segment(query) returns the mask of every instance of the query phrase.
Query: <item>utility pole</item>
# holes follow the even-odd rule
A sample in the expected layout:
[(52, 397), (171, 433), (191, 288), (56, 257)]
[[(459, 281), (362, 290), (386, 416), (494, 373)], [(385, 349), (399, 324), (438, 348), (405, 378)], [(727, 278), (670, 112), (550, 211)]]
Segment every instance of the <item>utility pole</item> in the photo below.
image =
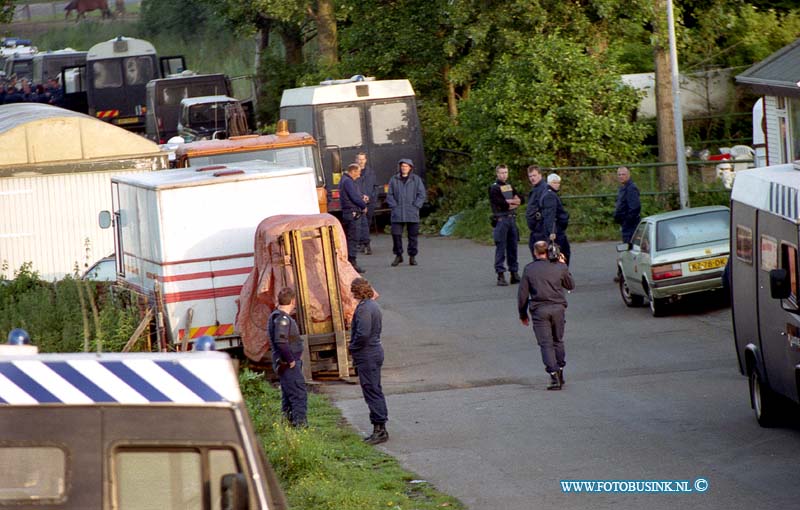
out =
[(684, 139), (681, 102), (680, 97), (680, 89), (679, 72), (675, 36), (673, 10), (672, 0), (667, 0), (667, 12), (669, 31), (669, 41), (673, 106), (673, 111), (675, 139), (675, 150), (677, 158), (678, 168), (678, 180), (680, 205), (681, 209), (689, 207), (688, 184), (688, 174), (684, 144)]
[[(676, 162), (675, 143), (675, 123), (673, 117), (674, 113), (671, 90), (670, 65), (668, 47), (667, 5), (666, 0), (654, 0), (653, 18), (655, 75), (656, 87), (655, 86), (658, 153), (658, 159), (660, 163)], [(658, 170), (658, 181), (660, 190), (665, 191), (671, 188), (677, 183), (675, 167), (671, 166), (661, 166)]]

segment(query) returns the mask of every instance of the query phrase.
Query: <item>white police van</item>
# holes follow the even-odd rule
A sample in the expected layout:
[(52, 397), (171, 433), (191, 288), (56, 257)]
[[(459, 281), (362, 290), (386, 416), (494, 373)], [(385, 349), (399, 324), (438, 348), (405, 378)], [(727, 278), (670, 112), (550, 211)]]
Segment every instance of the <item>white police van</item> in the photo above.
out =
[(34, 346), (1, 345), (0, 350), (0, 468), (0, 508), (157, 510), (174, 509), (220, 510), (285, 508), (285, 499), (255, 437), (243, 400), (231, 359), (223, 352), (112, 354), (38, 354)]

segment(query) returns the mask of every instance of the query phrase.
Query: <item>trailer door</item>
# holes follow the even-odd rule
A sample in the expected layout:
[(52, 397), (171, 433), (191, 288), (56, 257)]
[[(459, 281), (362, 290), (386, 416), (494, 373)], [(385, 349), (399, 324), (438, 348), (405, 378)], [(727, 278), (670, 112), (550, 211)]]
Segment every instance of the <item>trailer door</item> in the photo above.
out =
[[(798, 275), (798, 227), (794, 223), (772, 214), (760, 213), (758, 219), (758, 250), (759, 256), (758, 283), (759, 328), (761, 343), (760, 349), (763, 357), (766, 380), (773, 390), (797, 402), (798, 396), (795, 368), (800, 362), (800, 290)], [(790, 276), (792, 290), (788, 299), (778, 300), (770, 296), (769, 271), (776, 268), (784, 268)]]

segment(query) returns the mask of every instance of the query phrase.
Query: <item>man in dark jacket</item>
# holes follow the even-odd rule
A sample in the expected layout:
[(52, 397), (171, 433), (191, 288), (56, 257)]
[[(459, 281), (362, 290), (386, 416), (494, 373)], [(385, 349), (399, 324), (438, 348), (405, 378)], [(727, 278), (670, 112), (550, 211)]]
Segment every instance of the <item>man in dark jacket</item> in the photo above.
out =
[(527, 170), (528, 179), (532, 187), (527, 199), (526, 220), (530, 231), (529, 244), (531, 255), (534, 259), (534, 242), (546, 239), (543, 229), (542, 218), (540, 208), (540, 198), (541, 194), (546, 188), (546, 184), (543, 178), (542, 171), (538, 165), (530, 165)]
[(361, 174), (361, 168), (357, 163), (353, 163), (348, 166), (347, 171), (342, 176), (339, 186), (340, 197), (342, 216), (342, 224), (347, 240), (348, 260), (356, 271), (363, 274), (365, 271), (357, 265), (357, 245), (359, 237), (359, 228), (361, 218), (366, 211), (367, 207), (364, 197), (359, 190), (356, 182), (359, 178)]
[(403, 262), (403, 253), (402, 234), (405, 226), (408, 237), (408, 252), (410, 265), (417, 265), (416, 256), (418, 252), (418, 237), (420, 216), (419, 212), (426, 198), (426, 190), (421, 178), (413, 173), (413, 162), (409, 159), (400, 159), (398, 163), (398, 173), (391, 177), (387, 197), (387, 201), (391, 211), (391, 230), (393, 241), (393, 251), (395, 257), (391, 265), (396, 266)]
[(616, 200), (616, 205), (614, 213), (614, 219), (616, 223), (620, 224), (623, 243), (628, 243), (640, 221), (641, 206), (639, 192), (638, 188), (631, 179), (630, 170), (623, 166), (618, 168), (617, 172), (618, 180), (620, 184)]
[(290, 315), (294, 311), (296, 300), (294, 290), (288, 287), (283, 287), (278, 294), (278, 307), (273, 311), (268, 320), (268, 332), (272, 355), (273, 369), (279, 377), (282, 397), (282, 411), (285, 418), (295, 427), (301, 427), (307, 425), (307, 392), (304, 377), (302, 371), (302, 355), (304, 348), (297, 324)]
[(508, 166), (500, 164), (495, 168), (496, 180), (489, 188), (489, 196), (492, 213), (493, 239), (496, 247), (494, 265), (498, 286), (507, 286), (509, 282), (505, 281), (505, 263), (507, 262), (510, 275), (510, 284), (519, 283), (520, 279), (518, 272), (517, 247), (519, 240), (519, 235), (516, 223), (516, 210), (521, 203), (521, 197), (514, 187), (508, 183)]
[(361, 169), (361, 176), (357, 181), (361, 194), (366, 197), (367, 211), (361, 218), (359, 244), (365, 255), (372, 255), (370, 236), (370, 230), (375, 209), (377, 197), (375, 172), (367, 164), (367, 154), (361, 151), (356, 157), (356, 162)]
[(546, 241), (537, 241), (534, 245), (534, 261), (526, 266), (518, 291), (518, 308), (520, 320), (524, 326), (529, 326), (529, 313), (532, 320), (534, 333), (541, 351), (542, 360), (550, 377), (549, 390), (560, 390), (564, 383), (563, 371), (565, 364), (565, 352), (563, 338), (567, 302), (564, 290), (574, 290), (574, 283), (562, 253), (557, 261), (548, 261), (548, 247)]
[(563, 203), (558, 195), (560, 189), (561, 177), (554, 173), (550, 173), (547, 178), (547, 186), (540, 198), (542, 217), (543, 232), (546, 241), (554, 241), (559, 245), (561, 253), (565, 255), (565, 262), (568, 266), (571, 256), (571, 248), (566, 233), (569, 222), (569, 214), (564, 207)]

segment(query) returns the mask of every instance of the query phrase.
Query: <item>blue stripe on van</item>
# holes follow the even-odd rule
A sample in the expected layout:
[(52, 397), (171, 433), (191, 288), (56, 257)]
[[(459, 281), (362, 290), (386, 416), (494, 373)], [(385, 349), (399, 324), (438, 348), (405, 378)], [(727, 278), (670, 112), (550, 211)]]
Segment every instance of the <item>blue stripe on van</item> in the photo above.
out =
[(222, 396), (200, 379), (182, 365), (171, 362), (162, 361), (158, 362), (157, 360), (156, 364), (167, 372), (206, 402), (218, 402), (226, 400)]
[(136, 391), (148, 400), (152, 402), (173, 402), (169, 398), (128, 367), (122, 361), (105, 361), (101, 364), (132, 387)]
[(43, 403), (59, 403), (62, 401), (17, 367), (11, 363), (0, 363), (0, 371), (3, 375), (38, 402)]
[(45, 362), (44, 364), (93, 401), (100, 403), (117, 403), (117, 400), (107, 393), (77, 370), (66, 362)]

